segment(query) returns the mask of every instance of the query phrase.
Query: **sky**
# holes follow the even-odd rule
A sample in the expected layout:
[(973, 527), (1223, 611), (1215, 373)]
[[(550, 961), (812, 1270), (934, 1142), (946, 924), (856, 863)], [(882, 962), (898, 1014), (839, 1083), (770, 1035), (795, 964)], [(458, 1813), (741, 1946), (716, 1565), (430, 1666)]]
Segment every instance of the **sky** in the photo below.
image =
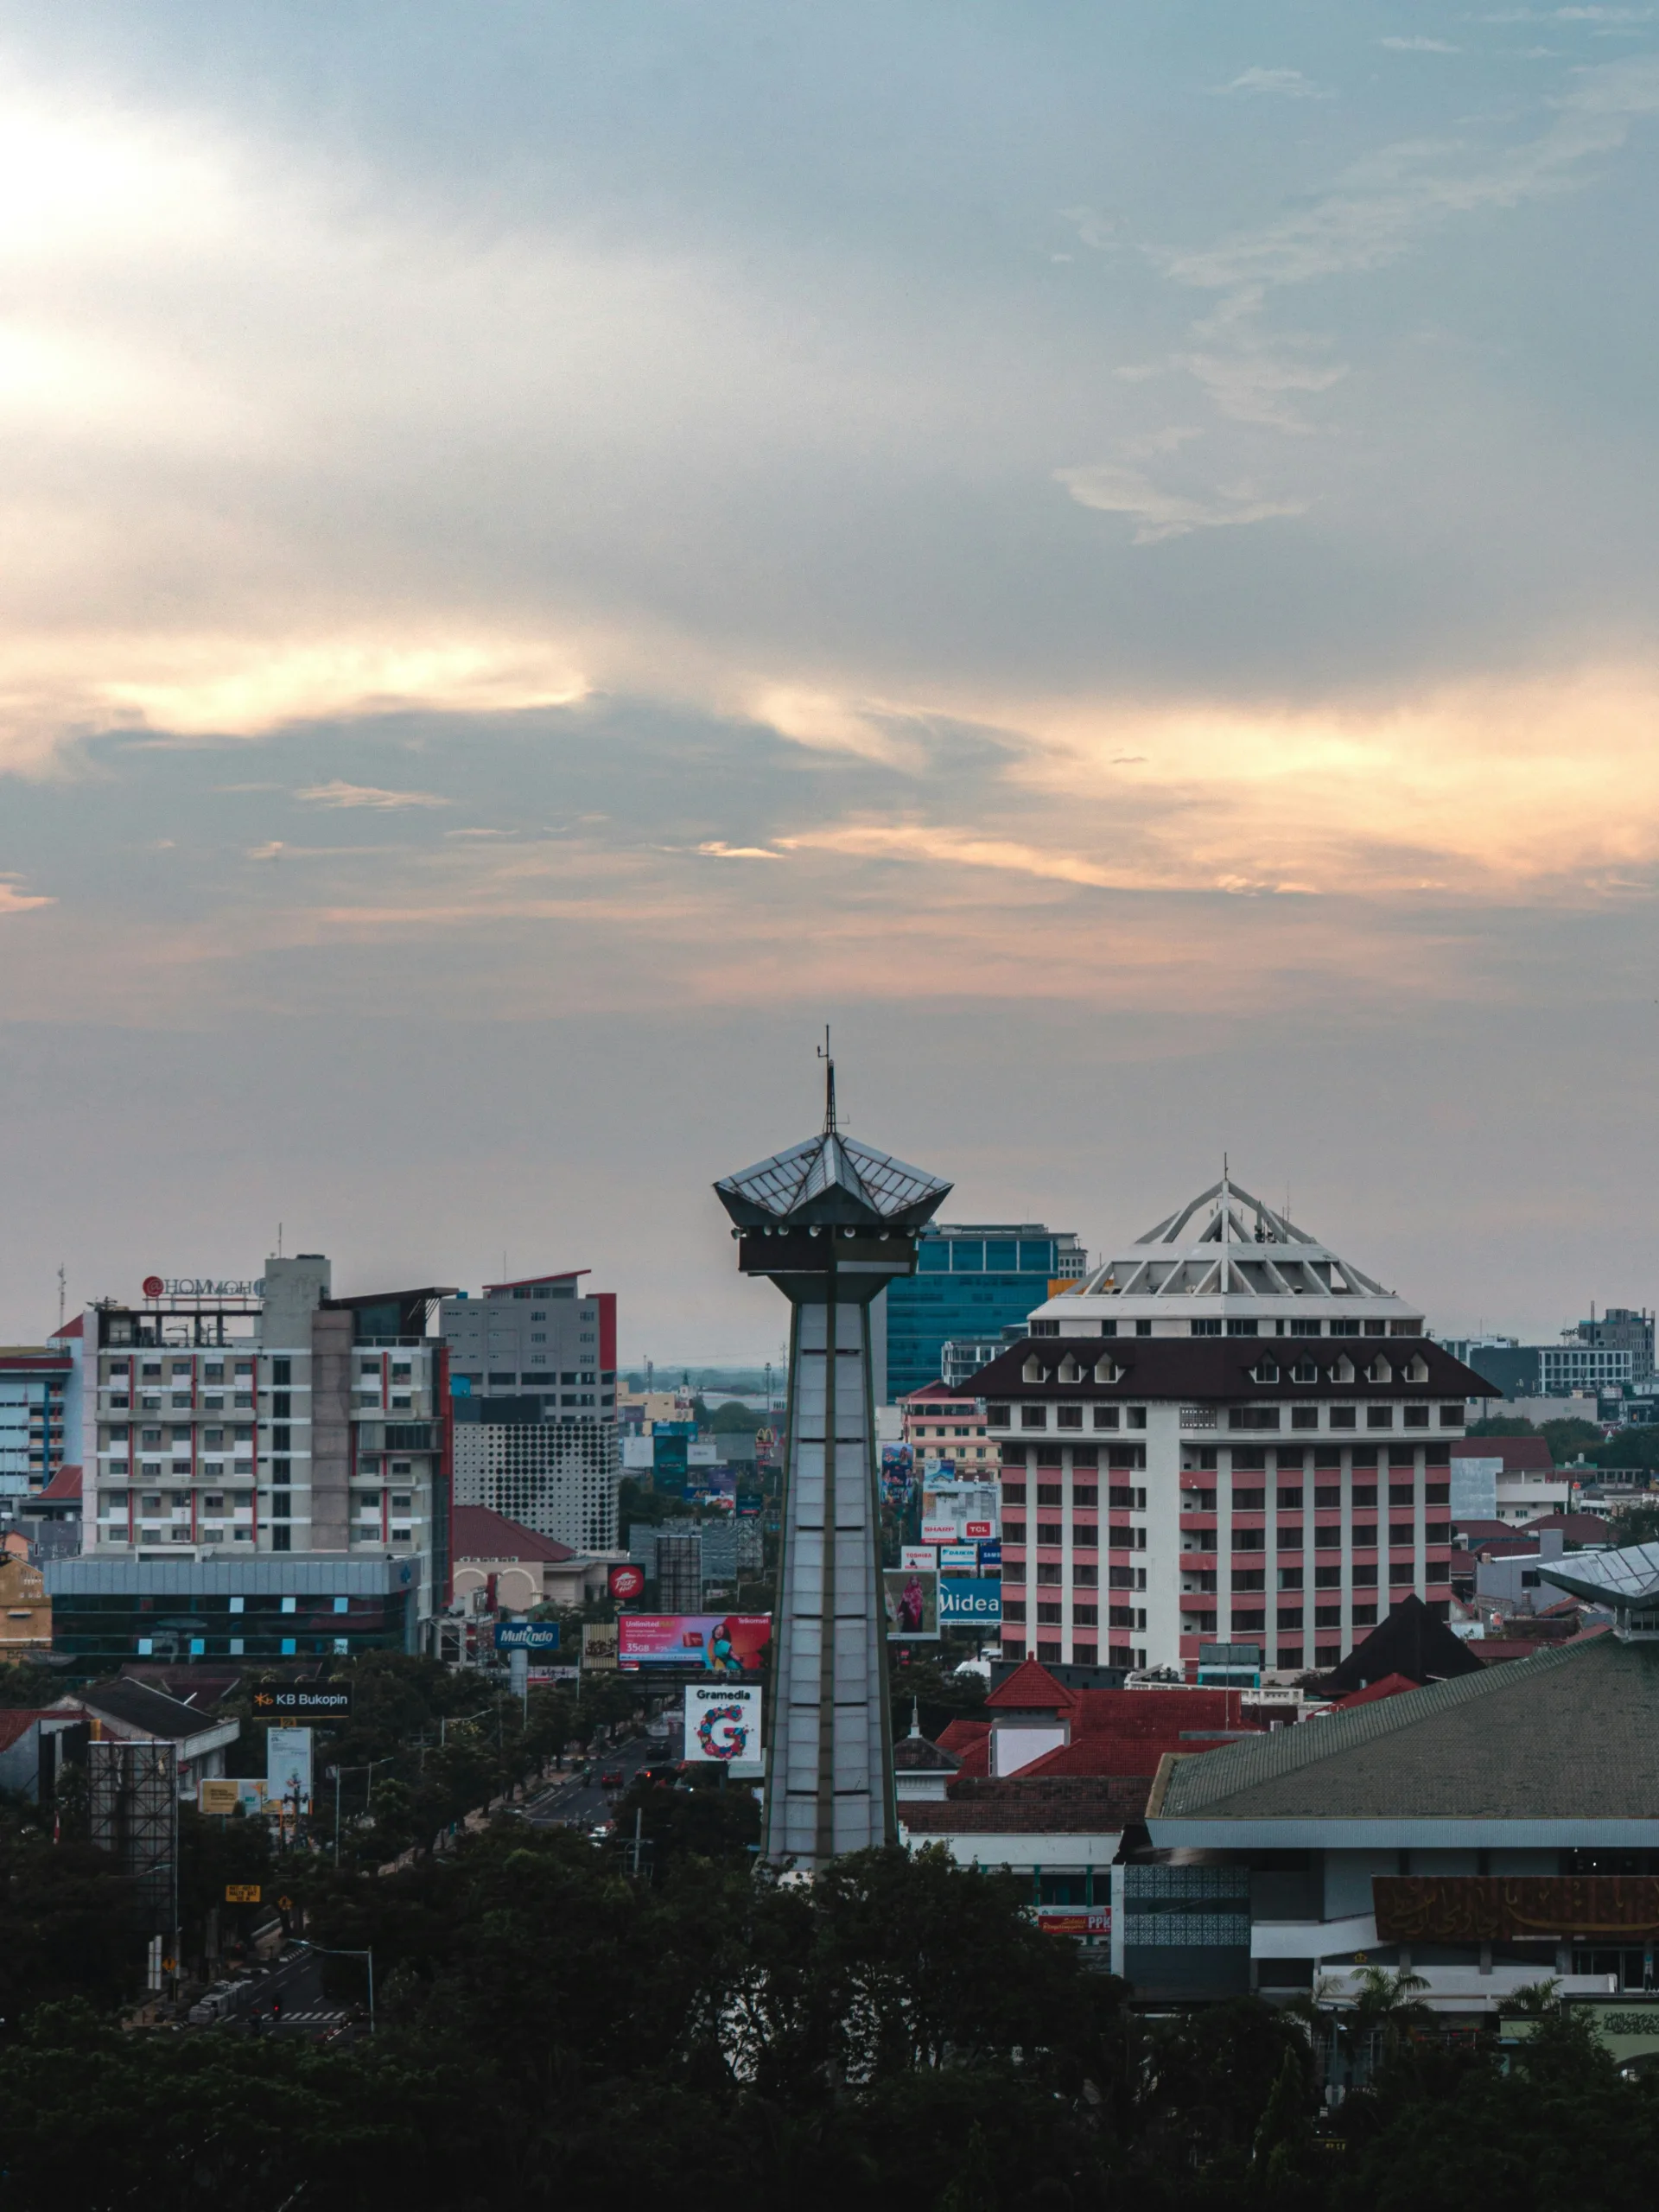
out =
[(740, 1280), (710, 1182), (814, 1129), (826, 1021), (853, 1133), (954, 1181), (944, 1218), (1043, 1218), (1109, 1255), (1230, 1168), (1453, 1334), (1478, 1327), (1548, 1338), (1596, 1303), (1656, 1303), (1652, 1106), (1659, 1054), (1659, 647), (1652, 360), (1659, 329), (1659, 7), (950, 0), (0, 0), (0, 1338), (36, 1341), (67, 1297), (134, 1296), (145, 1273), (250, 1275), (275, 1246), (327, 1251), (344, 1291), (582, 1266), (619, 1294), (624, 1357), (709, 1361), (776, 1355), (781, 1302)]

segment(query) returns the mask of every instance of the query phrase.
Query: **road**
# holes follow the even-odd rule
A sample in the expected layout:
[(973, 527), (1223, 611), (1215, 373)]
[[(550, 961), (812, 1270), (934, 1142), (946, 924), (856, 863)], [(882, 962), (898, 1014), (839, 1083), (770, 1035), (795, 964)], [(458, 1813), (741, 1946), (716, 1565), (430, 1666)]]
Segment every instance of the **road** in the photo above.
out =
[(349, 2007), (323, 1993), (321, 1959), (302, 1944), (296, 1944), (284, 1953), (269, 1971), (238, 1984), (232, 2008), (224, 2023), (240, 2032), (263, 2036), (317, 2037), (329, 2035), (346, 2026)]
[[(621, 1790), (605, 1791), (597, 1785), (583, 1788), (578, 1770), (549, 1788), (526, 1804), (526, 1815), (532, 1824), (543, 1827), (562, 1825), (589, 1829), (608, 1820)], [(663, 1743), (642, 1738), (610, 1748), (592, 1761), (594, 1774), (620, 1770), (624, 1775), (624, 1790), (639, 1769), (665, 1757)]]

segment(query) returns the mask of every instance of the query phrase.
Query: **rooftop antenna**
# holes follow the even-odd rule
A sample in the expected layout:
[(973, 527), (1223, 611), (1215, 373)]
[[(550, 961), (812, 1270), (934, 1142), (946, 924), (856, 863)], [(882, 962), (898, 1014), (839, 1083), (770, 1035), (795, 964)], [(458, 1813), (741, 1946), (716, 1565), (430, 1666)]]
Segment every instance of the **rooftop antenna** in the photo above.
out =
[(65, 1265), (60, 1262), (57, 1273), (59, 1300), (59, 1330), (60, 1333), (65, 1325), (67, 1294), (67, 1276)]
[(284, 1224), (279, 1221), (276, 1243), (276, 1255), (280, 1258), (283, 1255), (283, 1235)]
[(825, 1045), (818, 1049), (817, 1055), (825, 1065), (825, 1110), (824, 1132), (825, 1135), (836, 1134), (836, 1108), (834, 1060), (832, 1056), (830, 1025), (825, 1024)]

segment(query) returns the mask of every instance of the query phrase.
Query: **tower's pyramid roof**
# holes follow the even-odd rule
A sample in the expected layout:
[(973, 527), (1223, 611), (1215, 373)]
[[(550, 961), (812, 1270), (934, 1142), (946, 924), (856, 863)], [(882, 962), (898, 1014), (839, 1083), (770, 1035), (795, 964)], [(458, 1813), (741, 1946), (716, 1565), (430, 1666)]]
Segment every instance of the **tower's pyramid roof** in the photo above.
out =
[(950, 1190), (950, 1183), (830, 1129), (715, 1183), (715, 1192), (739, 1227), (841, 1224), (909, 1228), (924, 1225)]

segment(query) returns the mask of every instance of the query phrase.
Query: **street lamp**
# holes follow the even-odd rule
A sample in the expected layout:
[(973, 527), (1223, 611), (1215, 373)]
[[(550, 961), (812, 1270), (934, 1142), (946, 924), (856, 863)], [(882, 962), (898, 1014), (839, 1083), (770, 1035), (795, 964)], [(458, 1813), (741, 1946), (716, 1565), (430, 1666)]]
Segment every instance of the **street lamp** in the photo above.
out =
[(343, 1768), (337, 1764), (332, 1770), (335, 1785), (334, 1859), (337, 1869), (340, 1863), (341, 1802), (340, 1796), (340, 1778), (344, 1771), (365, 1771), (370, 1777), (368, 1790), (372, 1798), (372, 1777), (374, 1768), (379, 1764), (393, 1763), (395, 1755), (389, 1755), (378, 1760)]

